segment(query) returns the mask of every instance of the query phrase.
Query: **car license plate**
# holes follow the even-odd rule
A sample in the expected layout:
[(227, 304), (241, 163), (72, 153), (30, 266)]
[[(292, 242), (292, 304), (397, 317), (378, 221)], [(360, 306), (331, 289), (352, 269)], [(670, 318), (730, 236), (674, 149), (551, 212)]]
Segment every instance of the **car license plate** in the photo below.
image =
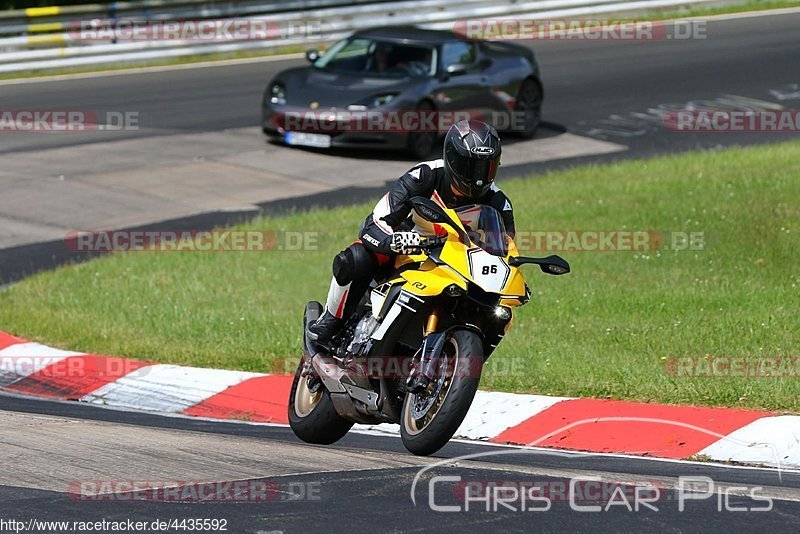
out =
[(329, 135), (300, 132), (286, 132), (285, 139), (286, 144), (291, 145), (307, 146), (311, 147), (328, 148), (331, 146), (331, 138)]

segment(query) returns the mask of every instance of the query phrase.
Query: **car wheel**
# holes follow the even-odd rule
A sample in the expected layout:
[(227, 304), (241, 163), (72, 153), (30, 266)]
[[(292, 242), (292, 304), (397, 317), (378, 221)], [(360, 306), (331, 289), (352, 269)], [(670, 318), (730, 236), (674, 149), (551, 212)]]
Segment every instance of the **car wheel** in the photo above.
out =
[(524, 118), (522, 128), (514, 130), (516, 134), (523, 138), (529, 139), (533, 137), (541, 121), (541, 110), (543, 98), (543, 92), (539, 83), (535, 80), (529, 78), (524, 81), (521, 87), (517, 97), (514, 109), (515, 111), (524, 113)]
[[(417, 160), (424, 160), (428, 158), (435, 148), (437, 140), (438, 132), (432, 131), (433, 132), (422, 131), (409, 133), (407, 147), (408, 154)], [(416, 108), (416, 112), (429, 112), (434, 111), (433, 105), (426, 101), (422, 101)]]

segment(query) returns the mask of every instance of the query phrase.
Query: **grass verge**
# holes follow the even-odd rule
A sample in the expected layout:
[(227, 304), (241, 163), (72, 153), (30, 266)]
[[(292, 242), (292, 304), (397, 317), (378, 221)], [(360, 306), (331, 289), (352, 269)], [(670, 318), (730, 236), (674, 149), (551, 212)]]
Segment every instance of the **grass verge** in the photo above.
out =
[(663, 10), (632, 18), (636, 20), (664, 20), (694, 17), (708, 17), (718, 15), (741, 13), (756, 11), (791, 8), (800, 6), (800, 1), (796, 0), (750, 0), (740, 3), (734, 3), (727, 5), (707, 7), (697, 7), (691, 6), (680, 9), (673, 9), (665, 8)]
[[(650, 230), (662, 232), (704, 232), (705, 250), (645, 252), (562, 252), (574, 268), (566, 277), (548, 277), (531, 268), (527, 275), (533, 296), (488, 364), (482, 388), (554, 395), (582, 396), (800, 411), (800, 383), (797, 378), (686, 378), (665, 372), (665, 356), (797, 357), (800, 344), (800, 271), (796, 268), (800, 241), (800, 180), (798, 176), (800, 141), (752, 148), (694, 153), (600, 166), (587, 166), (532, 179), (504, 181), (502, 186), (514, 202), (519, 230)], [(355, 237), (359, 223), (371, 206), (361, 205), (262, 218), (239, 229), (316, 232), (318, 246), (312, 250), (259, 252), (127, 252), (37, 275), (0, 292), (0, 329), (66, 348), (190, 365), (268, 371), (299, 352), (302, 308), (307, 300), (325, 298), (333, 255)]]

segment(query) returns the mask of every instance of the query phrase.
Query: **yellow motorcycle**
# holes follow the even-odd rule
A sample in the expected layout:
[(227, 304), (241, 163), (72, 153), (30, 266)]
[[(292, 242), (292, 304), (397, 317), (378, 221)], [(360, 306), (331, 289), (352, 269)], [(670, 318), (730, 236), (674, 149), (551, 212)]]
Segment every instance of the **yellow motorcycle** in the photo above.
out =
[[(288, 413), (291, 428), (300, 439), (314, 444), (330, 444), (342, 438), (354, 424), (399, 423), (403, 443), (410, 453), (429, 456), (445, 445), (453, 436), (466, 415), (477, 390), (484, 362), (501, 342), (513, 319), (513, 308), (528, 302), (530, 293), (520, 269), (523, 264), (538, 264), (544, 273), (559, 275), (570, 272), (569, 264), (560, 257), (532, 258), (520, 256), (512, 238), (507, 235), (500, 214), (492, 207), (474, 204), (453, 210), (429, 198), (416, 197), (411, 200), (416, 229), (424, 236), (420, 255), (397, 256), (394, 274), (384, 281), (376, 281), (328, 349), (322, 349), (304, 336), (303, 358), (298, 367), (290, 393)], [(322, 315), (322, 304), (310, 301), (305, 310), (304, 327)]]

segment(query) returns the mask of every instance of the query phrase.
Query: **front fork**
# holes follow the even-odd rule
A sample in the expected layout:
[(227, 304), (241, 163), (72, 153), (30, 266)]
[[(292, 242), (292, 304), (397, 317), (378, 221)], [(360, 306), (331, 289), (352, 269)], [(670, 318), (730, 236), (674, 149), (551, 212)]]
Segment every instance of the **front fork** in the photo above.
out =
[(446, 338), (446, 332), (436, 332), (438, 327), (440, 311), (438, 307), (434, 307), (427, 319), (425, 328), (423, 345), (420, 351), (420, 358), (407, 380), (407, 389), (412, 393), (418, 393), (426, 389), (435, 380), (438, 367), (439, 367), (439, 360)]

